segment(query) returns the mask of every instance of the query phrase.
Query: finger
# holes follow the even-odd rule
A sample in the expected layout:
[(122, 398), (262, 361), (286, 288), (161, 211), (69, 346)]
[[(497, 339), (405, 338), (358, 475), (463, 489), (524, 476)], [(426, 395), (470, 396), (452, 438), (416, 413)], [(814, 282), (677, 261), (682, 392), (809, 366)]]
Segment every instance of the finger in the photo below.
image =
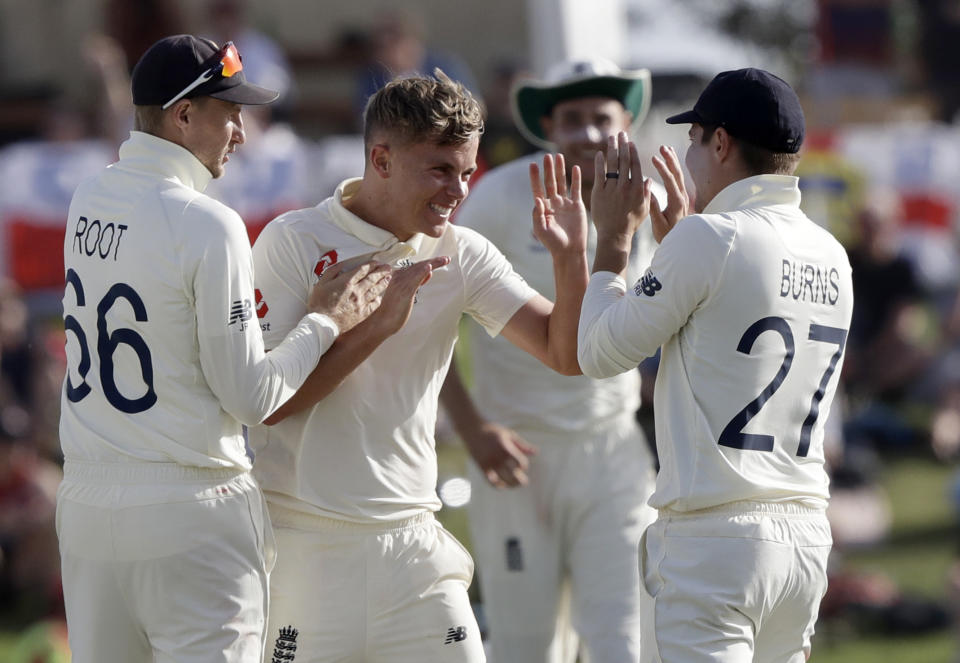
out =
[(535, 203), (533, 213), (533, 225), (535, 233), (541, 233), (546, 231), (547, 226), (545, 202), (544, 202), (543, 198), (537, 197), (534, 202)]
[(367, 277), (371, 271), (375, 267), (375, 263), (371, 262), (366, 262), (352, 269), (342, 273), (344, 277), (348, 278), (348, 282), (352, 284), (357, 284)]
[(509, 485), (514, 486), (524, 486), (528, 484), (528, 477), (526, 473), (522, 470), (516, 467), (511, 473), (510, 478)]
[(686, 198), (685, 182), (683, 172), (678, 155), (672, 147), (662, 145), (660, 151), (667, 167), (676, 183), (676, 187), (681, 197)]
[(525, 485), (527, 481), (527, 475), (519, 466), (513, 457), (509, 457), (497, 467), (497, 472), (502, 481), (509, 486)]
[(630, 159), (629, 140), (625, 131), (620, 131), (617, 136), (618, 152), (618, 156), (617, 169), (619, 173), (619, 183), (625, 186), (629, 183), (629, 178), (637, 176), (631, 173), (630, 168)]
[(428, 262), (432, 269), (438, 269), (446, 266), (451, 263), (451, 258), (448, 256), (437, 256), (426, 260), (421, 262)]
[[(639, 181), (644, 181), (643, 177), (641, 161), (638, 148), (636, 144), (630, 141), (629, 146), (629, 160), (631, 177)], [(647, 185), (645, 181), (643, 185)]]
[(524, 440), (519, 438), (515, 438), (514, 441), (515, 445), (524, 455), (528, 456), (534, 456), (538, 454), (539, 450), (537, 447), (529, 443)]
[(544, 171), (544, 180), (546, 199), (553, 199), (557, 194), (557, 186), (554, 159), (552, 154), (546, 154), (543, 161)]
[(683, 172), (678, 155), (672, 147), (668, 146), (661, 146), (660, 151), (672, 173), (682, 186), (683, 181)]
[(544, 194), (540, 171), (538, 164), (534, 162), (531, 162), (529, 167), (529, 171), (531, 190), (534, 198), (543, 198)]
[(565, 164), (565, 160), (562, 153), (558, 153), (555, 158), (556, 163), (557, 187), (558, 194), (562, 197), (566, 197), (567, 192), (567, 188)]
[(607, 142), (606, 161), (605, 172), (615, 173), (619, 173), (618, 166), (618, 156), (616, 136), (609, 136)]
[(658, 243), (662, 241), (667, 232), (667, 222), (656, 196), (651, 196), (650, 207), (650, 219), (652, 226), (652, 230), (654, 238)]
[(682, 192), (673, 174), (663, 159), (658, 156), (653, 156), (652, 161), (661, 178), (663, 185), (667, 192), (668, 200), (668, 206), (672, 201), (679, 200)]
[(491, 468), (485, 471), (485, 475), (489, 483), (495, 487), (500, 488), (506, 487), (505, 486), (504, 482), (501, 480), (499, 475), (496, 470)]
[(605, 182), (605, 159), (603, 151), (599, 150), (595, 153), (594, 162), (594, 177), (592, 189), (592, 196), (600, 192)]
[(580, 168), (578, 165), (574, 165), (571, 174), (571, 185), (570, 198), (575, 202), (582, 202), (582, 195), (581, 191), (582, 187), (582, 177)]
[(326, 267), (318, 277), (318, 282), (326, 282), (331, 281), (337, 277), (344, 268), (343, 264), (336, 263), (327, 267)]

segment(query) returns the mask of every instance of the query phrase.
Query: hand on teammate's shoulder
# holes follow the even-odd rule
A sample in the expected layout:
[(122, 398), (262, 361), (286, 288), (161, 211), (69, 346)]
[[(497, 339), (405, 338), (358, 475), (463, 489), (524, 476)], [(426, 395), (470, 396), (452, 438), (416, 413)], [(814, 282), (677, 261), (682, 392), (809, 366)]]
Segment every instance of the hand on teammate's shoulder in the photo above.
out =
[(370, 316), (381, 304), (383, 296), (391, 280), (392, 272), (389, 266), (375, 261), (369, 261), (347, 270), (341, 265), (334, 265), (326, 270), (311, 290), (308, 301), (308, 311), (329, 315), (336, 323), (341, 333), (345, 333)]

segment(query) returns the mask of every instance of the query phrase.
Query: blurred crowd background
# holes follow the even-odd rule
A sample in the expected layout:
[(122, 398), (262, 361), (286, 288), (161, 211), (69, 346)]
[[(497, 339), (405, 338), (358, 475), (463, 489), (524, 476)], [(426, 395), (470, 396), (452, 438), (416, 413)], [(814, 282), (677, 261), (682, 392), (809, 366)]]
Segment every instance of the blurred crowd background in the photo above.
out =
[[(61, 457), (57, 433), (59, 397), (65, 366), (61, 311), (63, 230), (70, 196), (80, 180), (116, 158), (117, 148), (133, 125), (128, 73), (145, 49), (163, 35), (188, 32), (238, 44), (248, 80), (282, 91), (276, 105), (245, 110), (247, 142), (208, 192), (240, 212), (253, 240), (266, 222), (283, 211), (319, 203), (346, 177), (360, 174), (363, 162), (360, 114), (366, 97), (393, 74), (441, 68), (482, 98), (488, 114), (478, 173), (534, 150), (513, 127), (508, 92), (518, 77), (538, 77), (555, 58), (600, 53), (628, 68), (648, 67), (653, 73), (653, 107), (637, 138), (648, 154), (661, 142), (685, 150), (686, 128), (664, 125), (663, 117), (694, 100), (705, 83), (721, 70), (753, 65), (775, 71), (793, 84), (803, 99), (808, 129), (800, 170), (804, 209), (845, 243), (853, 265), (856, 304), (843, 375), (827, 439), (834, 495), (830, 511), (837, 553), (820, 627), (841, 623), (840, 632), (902, 637), (951, 631), (956, 620), (960, 567), (953, 569), (960, 482), (945, 480), (928, 509), (950, 517), (925, 533), (948, 552), (937, 592), (916, 592), (881, 566), (851, 564), (864, 551), (890, 544), (901, 494), (891, 490), (890, 469), (915, 468), (948, 477), (960, 456), (960, 74), (960, 3), (955, 0), (415, 0), (405, 2), (294, 0), (0, 0), (0, 660), (65, 660), (54, 516)], [(639, 416), (649, 420), (649, 398)]]

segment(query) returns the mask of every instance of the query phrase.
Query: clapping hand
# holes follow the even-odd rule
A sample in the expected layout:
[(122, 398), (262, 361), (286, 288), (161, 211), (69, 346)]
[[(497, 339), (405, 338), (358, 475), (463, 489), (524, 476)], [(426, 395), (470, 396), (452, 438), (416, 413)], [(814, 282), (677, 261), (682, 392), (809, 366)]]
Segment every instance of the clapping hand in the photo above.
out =
[(614, 241), (617, 246), (628, 249), (639, 226), (650, 214), (652, 181), (643, 178), (639, 155), (636, 145), (628, 139), (626, 132), (620, 132), (618, 136), (609, 138), (606, 153), (598, 151), (595, 157), (595, 172), (593, 188), (591, 194), (591, 210), (600, 241)]
[(574, 166), (571, 175), (571, 183), (568, 195), (564, 157), (560, 154), (554, 155), (546, 154), (543, 161), (543, 180), (541, 184), (540, 169), (536, 163), (531, 163), (529, 172), (532, 192), (534, 197), (533, 224), (533, 235), (555, 256), (565, 253), (578, 253), (586, 250), (587, 227), (587, 214), (581, 195), (581, 175), (579, 167)]
[(655, 240), (659, 243), (680, 219), (688, 215), (690, 210), (690, 200), (686, 190), (682, 169), (677, 155), (673, 148), (666, 146), (660, 146), (661, 156), (653, 156), (653, 162), (660, 175), (667, 193), (667, 207), (661, 211), (658, 201), (653, 197), (650, 205), (652, 228)]

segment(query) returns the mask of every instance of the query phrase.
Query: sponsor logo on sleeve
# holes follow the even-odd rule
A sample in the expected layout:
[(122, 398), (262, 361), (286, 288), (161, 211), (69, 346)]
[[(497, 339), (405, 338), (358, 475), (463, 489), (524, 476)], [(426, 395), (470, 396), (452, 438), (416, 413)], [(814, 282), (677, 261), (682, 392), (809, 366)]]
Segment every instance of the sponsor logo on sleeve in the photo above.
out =
[(444, 643), (446, 645), (457, 642), (461, 642), (467, 639), (467, 631), (465, 626), (456, 626), (448, 629)]
[(238, 330), (242, 331), (246, 329), (248, 321), (253, 318), (253, 306), (249, 299), (235, 300), (231, 305), (229, 318), (227, 326), (238, 325)]
[(651, 297), (655, 296), (656, 293), (662, 289), (662, 283), (655, 277), (650, 269), (648, 269), (642, 278), (635, 284), (634, 291), (637, 296), (644, 295)]

